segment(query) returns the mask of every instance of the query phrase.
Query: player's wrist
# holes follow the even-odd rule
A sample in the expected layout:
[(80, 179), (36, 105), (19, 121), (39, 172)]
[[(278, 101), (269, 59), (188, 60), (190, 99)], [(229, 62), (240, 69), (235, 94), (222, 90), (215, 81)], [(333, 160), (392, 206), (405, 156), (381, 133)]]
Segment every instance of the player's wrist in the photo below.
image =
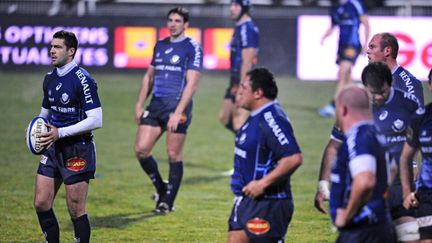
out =
[(329, 199), (330, 195), (330, 185), (329, 181), (325, 180), (320, 180), (318, 183), (317, 190), (324, 195), (325, 199)]

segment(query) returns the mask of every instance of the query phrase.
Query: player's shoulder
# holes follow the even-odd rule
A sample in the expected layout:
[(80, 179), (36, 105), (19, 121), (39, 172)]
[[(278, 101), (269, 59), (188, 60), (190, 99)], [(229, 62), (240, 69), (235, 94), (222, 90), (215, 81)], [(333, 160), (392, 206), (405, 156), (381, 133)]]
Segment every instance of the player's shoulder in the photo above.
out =
[(288, 126), (290, 124), (288, 116), (287, 116), (278, 103), (274, 102), (268, 106), (260, 112), (261, 119), (267, 126), (271, 128), (275, 127), (275, 125)]
[(201, 49), (200, 44), (195, 40), (189, 37), (186, 37), (184, 41), (186, 44), (194, 49)]

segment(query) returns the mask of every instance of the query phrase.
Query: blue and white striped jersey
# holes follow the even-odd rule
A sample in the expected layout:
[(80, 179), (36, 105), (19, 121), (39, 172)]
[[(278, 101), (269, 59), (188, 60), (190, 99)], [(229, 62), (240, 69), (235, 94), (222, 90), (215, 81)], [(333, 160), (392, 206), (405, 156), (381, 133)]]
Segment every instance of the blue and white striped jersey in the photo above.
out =
[(43, 84), (43, 90), (44, 94), (42, 103), (42, 107), (51, 111), (51, 115), (48, 119), (51, 124), (58, 128), (66, 127), (78, 123), (86, 118), (86, 111), (101, 107), (101, 105), (97, 91), (97, 85), (95, 81), (85, 69), (81, 68), (75, 64), (76, 65), (71, 65), (71, 69), (67, 73), (60, 77), (56, 69), (46, 75)]
[(355, 176), (352, 175), (352, 171), (356, 171), (356, 166), (359, 166), (358, 162), (367, 159), (373, 158), (376, 170), (375, 172), (376, 184), (374, 188), (372, 197), (354, 217), (348, 225), (349, 226), (370, 224), (374, 224), (391, 221), (385, 194), (388, 188), (390, 181), (390, 163), (384, 148), (384, 138), (377, 131), (375, 126), (370, 122), (363, 121), (358, 123), (345, 134), (346, 138), (338, 151), (336, 162), (333, 166), (331, 174), (331, 181), (332, 183), (330, 197), (330, 214), (334, 223), (338, 208), (346, 208), (348, 204), (352, 188), (352, 183)]
[(154, 97), (172, 97), (180, 100), (180, 98), (187, 81), (186, 76), (187, 70), (194, 70), (201, 71), (203, 58), (202, 50), (197, 42), (187, 37), (176, 42), (172, 42), (169, 37), (158, 41), (154, 48), (153, 58), (151, 64), (155, 70), (153, 92)]
[(361, 2), (357, 0), (348, 0), (343, 4), (339, 4), (335, 5), (330, 8), (330, 12), (332, 24), (339, 26), (339, 47), (344, 46), (360, 47), (361, 45), (359, 33), (360, 17), (366, 14), (363, 6)]
[[(240, 81), (240, 76), (242, 61), (242, 50), (246, 48), (256, 48), (258, 52), (259, 44), (259, 30), (251, 20), (242, 23), (236, 26), (232, 37), (230, 51), (231, 73), (231, 77), (236, 79), (238, 84)], [(256, 65), (256, 59), (255, 62)]]
[[(275, 168), (279, 159), (290, 156), (301, 152), (294, 135), (292, 127), (287, 117), (277, 102), (270, 102), (252, 113), (236, 135), (235, 141), (234, 172), (231, 178), (231, 189), (236, 196), (242, 195), (242, 188), (247, 185), (250, 181), (261, 179)], [(290, 186), (290, 178), (288, 177), (278, 183), (267, 188), (263, 196), (265, 199), (281, 199), (292, 198)]]

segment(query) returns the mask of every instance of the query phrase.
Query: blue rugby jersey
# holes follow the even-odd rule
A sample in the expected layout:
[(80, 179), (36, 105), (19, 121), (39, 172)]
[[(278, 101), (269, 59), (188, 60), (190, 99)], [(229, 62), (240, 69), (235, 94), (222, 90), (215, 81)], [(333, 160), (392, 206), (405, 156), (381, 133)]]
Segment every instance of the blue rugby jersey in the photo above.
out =
[(153, 58), (151, 64), (155, 70), (153, 89), (153, 95), (156, 97), (173, 97), (179, 100), (187, 81), (186, 76), (187, 70), (194, 70), (201, 71), (202, 67), (203, 56), (201, 48), (197, 42), (187, 37), (177, 42), (172, 42), (169, 37), (158, 41), (154, 48)]
[(413, 95), (417, 98), (422, 106), (424, 105), (423, 87), (421, 81), (420, 81), (406, 69), (400, 66), (398, 66), (393, 70), (392, 71), (392, 76), (393, 78), (392, 87), (403, 91)]
[(353, 218), (351, 222), (350, 221), (348, 226), (370, 224), (375, 224), (387, 221), (391, 221), (388, 207), (386, 202), (385, 193), (388, 189), (390, 177), (390, 164), (384, 148), (384, 138), (378, 134), (376, 127), (370, 122), (359, 122), (346, 133), (346, 138), (338, 152), (336, 162), (333, 166), (331, 176), (332, 186), (330, 196), (330, 214), (334, 223), (336, 214), (338, 208), (346, 208), (348, 203), (352, 187), (353, 178), (350, 171), (350, 162), (359, 156), (368, 155), (373, 156), (376, 160), (376, 184), (374, 188), (372, 197)]
[(86, 70), (76, 65), (63, 76), (59, 76), (56, 69), (46, 75), (43, 84), (43, 95), (42, 107), (51, 111), (51, 115), (49, 118), (49, 122), (57, 128), (66, 127), (77, 123), (83, 120), (87, 117), (85, 112), (102, 106), (101, 105), (97, 92), (97, 85), (95, 81)]
[(419, 148), (422, 154), (422, 162), (420, 174), (419, 179), (417, 183), (417, 187), (423, 187), (432, 188), (432, 102), (424, 108), (426, 110), (418, 126), (413, 126), (413, 132), (412, 136), (407, 136), (407, 141), (412, 147)]
[[(251, 180), (258, 180), (262, 178), (274, 169), (281, 158), (287, 157), (301, 152), (294, 135), (292, 127), (287, 117), (277, 102), (270, 102), (252, 113), (237, 134), (235, 139), (234, 164), (234, 172), (231, 178), (231, 189), (234, 194), (238, 196), (242, 195), (242, 188), (248, 184)], [(290, 186), (290, 178), (288, 177), (265, 190), (263, 197), (267, 199), (279, 199), (292, 198)]]
[(232, 37), (230, 49), (231, 77), (235, 78), (240, 83), (240, 76), (242, 61), (242, 50), (246, 48), (256, 48), (258, 51), (259, 45), (259, 30), (251, 20), (242, 23), (236, 26)]
[[(385, 104), (381, 106), (373, 105), (373, 110), (374, 122), (379, 132), (385, 136), (387, 149), (395, 160), (399, 167), (399, 161), (404, 142), (406, 141), (406, 132), (408, 127), (412, 124), (416, 124), (424, 113), (424, 109), (420, 104), (417, 98), (412, 95), (393, 88), (392, 87), (389, 96)], [(399, 173), (395, 179), (394, 184), (400, 184)]]
[(365, 15), (365, 10), (362, 4), (357, 0), (349, 0), (342, 4), (338, 4), (331, 7), (330, 10), (331, 20), (333, 25), (338, 25), (340, 29), (339, 36), (339, 47), (344, 46), (361, 47), (360, 37), (359, 35), (360, 17)]

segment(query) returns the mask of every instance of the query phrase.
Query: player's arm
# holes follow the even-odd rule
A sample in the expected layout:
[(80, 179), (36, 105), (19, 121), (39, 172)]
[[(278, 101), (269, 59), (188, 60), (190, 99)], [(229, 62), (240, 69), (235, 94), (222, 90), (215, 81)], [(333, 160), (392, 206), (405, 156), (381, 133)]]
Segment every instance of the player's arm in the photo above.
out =
[(138, 125), (143, 112), (143, 107), (144, 103), (146, 100), (152, 89), (153, 84), (153, 80), (155, 72), (154, 67), (150, 66), (146, 72), (142, 80), (140, 89), (136, 103), (135, 108), (135, 119)]
[(324, 34), (321, 39), (321, 45), (323, 45), (325, 40), (331, 35), (335, 27), (335, 24), (332, 23), (329, 27)]
[(364, 16), (360, 16), (360, 22), (363, 24), (364, 28), (364, 36), (363, 49), (362, 51), (365, 55), (366, 53), (366, 52), (368, 44), (370, 34), (370, 30), (369, 19), (367, 15), (362, 15)]
[(325, 214), (328, 213), (324, 205), (324, 201), (328, 200), (330, 192), (329, 186), (331, 169), (332, 163), (336, 157), (338, 151), (342, 143), (338, 140), (331, 138), (325, 148), (323, 154), (321, 161), (321, 164), (319, 176), (317, 192), (316, 192), (314, 204), (316, 209)]
[(254, 198), (258, 197), (263, 194), (265, 189), (271, 185), (293, 174), (296, 170), (303, 162), (302, 153), (298, 153), (293, 155), (281, 158), (278, 162), (278, 164), (275, 169), (261, 179), (252, 181), (247, 184), (242, 190), (246, 196)]
[(348, 202), (347, 207), (343, 209), (339, 208), (337, 211), (335, 222), (335, 225), (340, 228), (346, 226), (351, 220), (370, 199), (372, 197), (374, 188), (376, 183), (376, 160), (374, 156), (367, 154), (363, 154), (365, 155), (360, 155), (354, 158), (349, 162), (349, 166), (350, 172), (353, 178), (350, 196)]
[(254, 61), (256, 57), (257, 49), (253, 47), (250, 47), (242, 49), (242, 54), (241, 52), (242, 58), (242, 63), (240, 73), (240, 81), (245, 77), (247, 72), (251, 70), (254, 63)]
[(404, 198), (403, 205), (404, 207), (408, 209), (416, 204), (412, 194), (411, 193), (411, 183), (409, 178), (409, 174), (410, 166), (416, 152), (416, 149), (409, 144), (410, 143), (405, 142), (404, 145), (401, 155), (399, 163), (400, 173), (400, 178), (402, 186), (403, 200)]
[(186, 73), (186, 77), (187, 81), (179, 102), (173, 114), (171, 115), (167, 125), (167, 130), (170, 131), (174, 131), (176, 130), (181, 118), (182, 114), (186, 108), (187, 106), (191, 101), (193, 97), (193, 96), (197, 89), (199, 84), (199, 80), (201, 75), (199, 71), (193, 69), (189, 69)]

